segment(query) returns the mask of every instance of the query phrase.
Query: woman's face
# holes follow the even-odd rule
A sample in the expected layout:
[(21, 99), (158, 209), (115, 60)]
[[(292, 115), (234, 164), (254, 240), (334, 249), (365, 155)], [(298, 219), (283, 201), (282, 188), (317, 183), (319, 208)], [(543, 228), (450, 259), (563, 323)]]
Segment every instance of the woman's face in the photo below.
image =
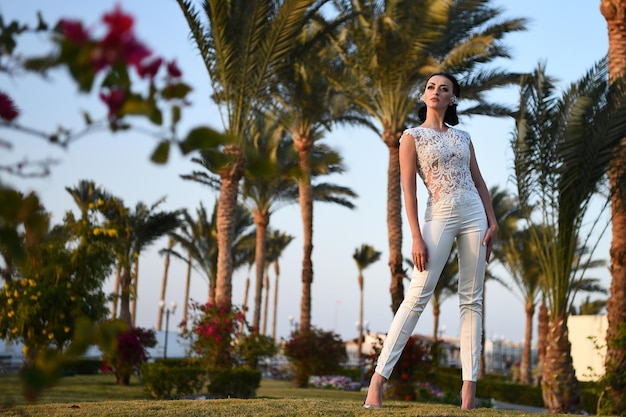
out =
[(440, 75), (433, 76), (427, 81), (423, 99), (425, 104), (429, 107), (440, 108), (444, 109), (451, 105), (451, 98), (453, 95), (453, 85), (451, 80), (444, 76)]

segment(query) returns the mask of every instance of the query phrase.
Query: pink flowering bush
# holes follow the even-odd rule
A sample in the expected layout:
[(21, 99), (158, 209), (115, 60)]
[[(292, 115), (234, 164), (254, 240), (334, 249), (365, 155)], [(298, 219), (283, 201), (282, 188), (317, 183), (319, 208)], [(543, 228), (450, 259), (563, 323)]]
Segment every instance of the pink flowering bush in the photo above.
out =
[(190, 331), (184, 334), (191, 342), (191, 348), (194, 354), (198, 356), (205, 367), (209, 369), (218, 368), (232, 368), (236, 363), (235, 343), (239, 338), (245, 325), (245, 316), (242, 311), (235, 307), (228, 309), (226, 307), (211, 303), (192, 303), (191, 308), (192, 323)]
[(149, 355), (146, 349), (156, 346), (157, 341), (154, 330), (149, 330), (138, 327), (134, 327), (117, 334), (117, 338), (115, 346), (104, 353), (103, 360), (112, 371), (116, 377), (118, 385), (128, 385), (130, 381), (130, 376), (140, 369), (142, 363), (148, 361)]
[(309, 377), (315, 375), (331, 375), (336, 372), (341, 368), (341, 363), (347, 359), (345, 344), (337, 334), (312, 327), (308, 332), (297, 332), (293, 333), (291, 339), (287, 341), (284, 347), (284, 353), (290, 360), (295, 370), (294, 379), (295, 385), (299, 387), (307, 387), (309, 383)]

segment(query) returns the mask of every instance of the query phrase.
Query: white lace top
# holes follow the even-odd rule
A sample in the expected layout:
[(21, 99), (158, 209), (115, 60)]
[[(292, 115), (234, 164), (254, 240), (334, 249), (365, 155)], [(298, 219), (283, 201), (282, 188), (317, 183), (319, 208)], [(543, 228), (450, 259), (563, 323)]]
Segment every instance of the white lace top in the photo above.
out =
[(416, 127), (408, 129), (403, 132), (415, 138), (415, 142), (417, 157), (417, 171), (424, 182), (429, 194), (425, 215), (426, 221), (431, 219), (432, 209), (440, 205), (464, 205), (481, 200), (470, 172), (470, 136), (468, 132), (462, 130), (451, 128), (444, 132), (429, 128)]

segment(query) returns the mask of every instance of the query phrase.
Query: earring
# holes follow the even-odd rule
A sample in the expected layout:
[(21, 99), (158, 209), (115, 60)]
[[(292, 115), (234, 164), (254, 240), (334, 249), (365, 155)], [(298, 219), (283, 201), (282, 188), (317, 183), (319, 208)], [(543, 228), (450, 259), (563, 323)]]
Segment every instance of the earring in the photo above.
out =
[(458, 99), (455, 95), (451, 96), (450, 101), (450, 105), (457, 105), (458, 103)]

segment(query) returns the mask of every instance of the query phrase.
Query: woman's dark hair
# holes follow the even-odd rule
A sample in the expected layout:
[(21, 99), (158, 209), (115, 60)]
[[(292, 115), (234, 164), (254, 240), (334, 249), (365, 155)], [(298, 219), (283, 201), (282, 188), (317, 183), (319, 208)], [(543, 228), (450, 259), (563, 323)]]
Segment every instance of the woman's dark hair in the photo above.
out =
[[(457, 109), (457, 104), (453, 104), (447, 108), (444, 117), (444, 123), (453, 126), (458, 124), (459, 122), (456, 109)], [(426, 83), (434, 76), (443, 76), (449, 79), (452, 83), (453, 90), (453, 94), (458, 98), (460, 98), (460, 85), (454, 76), (448, 73), (443, 72), (439, 72), (431, 75), (427, 80)], [(426, 119), (427, 108), (424, 104), (418, 111), (418, 116), (423, 123)]]

